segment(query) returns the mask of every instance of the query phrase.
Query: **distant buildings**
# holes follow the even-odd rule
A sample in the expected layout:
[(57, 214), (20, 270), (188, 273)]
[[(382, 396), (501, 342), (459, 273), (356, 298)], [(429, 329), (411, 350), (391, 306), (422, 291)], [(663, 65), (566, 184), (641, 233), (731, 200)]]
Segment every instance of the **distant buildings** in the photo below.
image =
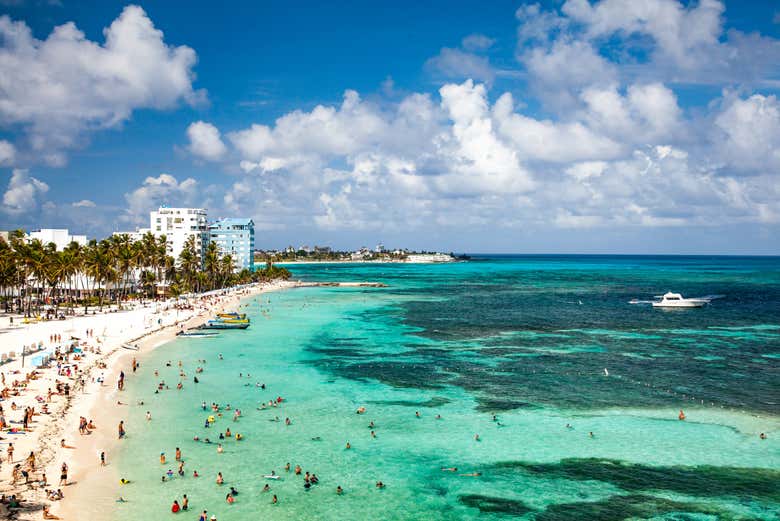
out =
[(71, 235), (68, 229), (42, 229), (30, 232), (27, 236), (27, 241), (38, 240), (45, 245), (51, 243), (55, 244), (56, 250), (61, 251), (67, 247), (71, 242), (75, 242), (83, 246), (87, 246), (87, 239), (86, 235)]
[(251, 270), (254, 265), (254, 224), (251, 218), (223, 218), (209, 225), (208, 240), (216, 244), (222, 255), (231, 255), (238, 270), (246, 268)]
[(149, 228), (137, 228), (136, 231), (128, 232), (114, 232), (112, 235), (114, 236), (127, 235), (131, 242), (136, 242), (142, 240), (143, 236), (151, 231)]
[(150, 212), (150, 229), (153, 235), (157, 237), (165, 235), (167, 254), (177, 259), (181, 253), (186, 242), (190, 237), (194, 237), (196, 250), (200, 255), (202, 263), (208, 241), (207, 210), (199, 208), (175, 208), (161, 207), (157, 210)]
[(141, 228), (133, 232), (115, 232), (114, 235), (125, 234), (133, 241), (141, 240), (144, 235), (150, 232), (157, 238), (165, 234), (167, 254), (177, 260), (190, 236), (195, 238), (195, 246), (202, 264), (204, 263), (205, 255), (209, 242), (214, 242), (222, 255), (230, 254), (238, 271), (245, 268), (252, 269), (254, 265), (254, 222), (248, 218), (224, 218), (208, 224), (207, 209), (195, 208), (169, 208), (164, 206), (150, 213), (150, 228)]

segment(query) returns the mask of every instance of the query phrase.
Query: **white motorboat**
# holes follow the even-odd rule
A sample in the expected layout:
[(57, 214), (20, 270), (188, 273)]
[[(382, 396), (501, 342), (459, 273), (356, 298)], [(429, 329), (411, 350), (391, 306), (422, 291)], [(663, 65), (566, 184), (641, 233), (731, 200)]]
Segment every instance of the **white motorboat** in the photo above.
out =
[(695, 308), (702, 307), (707, 304), (710, 303), (711, 299), (703, 298), (683, 298), (682, 294), (676, 293), (668, 292), (658, 298), (662, 299), (659, 301), (652, 301), (652, 306), (655, 307), (682, 308)]

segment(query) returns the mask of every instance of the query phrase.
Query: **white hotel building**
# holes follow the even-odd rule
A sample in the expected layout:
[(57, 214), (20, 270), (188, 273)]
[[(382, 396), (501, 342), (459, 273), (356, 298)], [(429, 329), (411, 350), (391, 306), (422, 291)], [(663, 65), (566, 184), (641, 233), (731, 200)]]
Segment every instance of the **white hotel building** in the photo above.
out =
[(182, 251), (186, 242), (190, 237), (194, 237), (196, 250), (200, 251), (201, 261), (203, 259), (208, 241), (208, 232), (207, 213), (205, 209), (195, 208), (175, 208), (161, 207), (156, 211), (150, 212), (150, 231), (157, 237), (165, 234), (167, 241), (167, 254), (177, 259)]

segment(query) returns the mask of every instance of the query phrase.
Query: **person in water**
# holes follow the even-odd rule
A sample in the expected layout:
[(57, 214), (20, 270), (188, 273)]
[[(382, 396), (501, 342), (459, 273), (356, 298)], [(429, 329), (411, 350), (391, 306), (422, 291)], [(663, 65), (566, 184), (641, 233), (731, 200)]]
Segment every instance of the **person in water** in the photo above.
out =
[(686, 419), (686, 417), (683, 411), (684, 410), (680, 410), (679, 412), (678, 419), (682, 421)]
[(339, 484), (336, 489), (336, 493), (337, 495), (341, 495), (343, 494), (343, 490), (341, 486)]
[(174, 500), (171, 508), (171, 512), (174, 513), (178, 513), (181, 509), (181, 508), (177, 500)]

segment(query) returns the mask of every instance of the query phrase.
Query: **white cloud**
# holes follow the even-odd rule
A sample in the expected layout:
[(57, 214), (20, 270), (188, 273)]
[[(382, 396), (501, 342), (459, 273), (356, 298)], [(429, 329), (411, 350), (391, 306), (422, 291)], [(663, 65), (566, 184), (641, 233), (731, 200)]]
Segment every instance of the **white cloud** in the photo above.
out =
[(677, 98), (671, 90), (659, 83), (635, 84), (629, 86), (625, 96), (621, 95), (615, 85), (604, 88), (589, 87), (582, 92), (581, 98), (585, 105), (585, 112), (582, 117), (592, 127), (618, 140), (641, 144), (655, 143), (660, 139), (668, 142), (674, 138), (680, 127), (681, 111), (677, 103)]
[(219, 130), (213, 125), (209, 123), (201, 121), (197, 121), (189, 125), (187, 129), (187, 135), (189, 139), (189, 144), (188, 149), (192, 154), (201, 158), (213, 161), (221, 158), (227, 151), (226, 147), (222, 141)]
[(466, 51), (477, 52), (486, 51), (494, 45), (496, 39), (494, 39), (482, 34), (474, 33), (463, 38), (462, 42), (462, 46)]
[(481, 56), (461, 49), (444, 47), (440, 50), (439, 54), (429, 59), (426, 63), (426, 69), (437, 76), (448, 79), (471, 79), (491, 84), (494, 80), (496, 76), (496, 72), (486, 56)]
[(13, 164), (16, 154), (16, 150), (13, 144), (5, 140), (0, 140), (0, 166), (4, 166)]
[(148, 216), (150, 211), (164, 204), (171, 206), (189, 206), (195, 204), (198, 196), (198, 182), (192, 178), (186, 178), (180, 182), (172, 175), (164, 173), (156, 177), (147, 177), (140, 187), (124, 196), (128, 206), (125, 214), (121, 219), (126, 222), (135, 223), (143, 223), (148, 222)]
[(596, 86), (606, 87), (617, 82), (618, 72), (616, 67), (597, 52), (590, 43), (583, 41), (574, 41), (559, 39), (550, 46), (541, 46), (522, 51), (519, 58), (530, 74), (529, 80), (540, 98), (560, 112), (571, 111), (577, 107), (579, 94), (584, 88)]
[(38, 209), (40, 202), (40, 198), (49, 190), (49, 186), (44, 182), (36, 178), (29, 175), (27, 170), (21, 169), (14, 169), (6, 191), (3, 196), (2, 205), (2, 210), (9, 215), (19, 215), (27, 213), (32, 213)]
[(193, 67), (196, 62), (196, 54), (191, 48), (184, 46), (173, 47), (165, 43), (162, 32), (155, 27), (143, 9), (137, 6), (127, 6), (104, 32), (105, 43), (88, 40), (72, 21), (56, 27), (45, 40), (35, 39), (26, 23), (13, 21), (7, 16), (0, 17), (0, 126), (23, 126), (33, 153), (54, 166), (65, 163), (67, 150), (80, 145), (88, 133), (103, 128), (115, 127), (129, 118), (133, 110), (141, 108), (168, 109), (183, 101), (193, 104), (205, 99), (205, 92), (193, 90)]
[(529, 160), (538, 160), (561, 163), (591, 159), (614, 158), (624, 151), (621, 144), (595, 132), (580, 122), (558, 123), (548, 120), (538, 120), (514, 112), (512, 94), (507, 93), (498, 98), (493, 111), (499, 132), (518, 150), (521, 158)]
[(268, 126), (255, 124), (246, 130), (230, 133), (227, 137), (247, 159), (259, 159), (271, 151), (278, 155), (289, 154), (335, 156), (351, 153), (368, 144), (374, 142), (385, 129), (383, 120), (375, 108), (361, 100), (357, 92), (348, 89), (345, 93), (341, 106), (337, 108), (318, 105), (310, 112), (294, 111), (276, 120), (273, 130)]
[(84, 200), (77, 201), (72, 203), (72, 206), (78, 208), (92, 208), (96, 207), (96, 205), (93, 201), (86, 199), (82, 199)]
[(780, 172), (780, 101), (774, 96), (766, 96), (755, 94), (746, 99), (736, 98), (726, 100), (726, 106), (715, 118), (715, 126), (720, 131), (715, 138), (715, 148), (721, 158), (735, 169), (774, 173)]

